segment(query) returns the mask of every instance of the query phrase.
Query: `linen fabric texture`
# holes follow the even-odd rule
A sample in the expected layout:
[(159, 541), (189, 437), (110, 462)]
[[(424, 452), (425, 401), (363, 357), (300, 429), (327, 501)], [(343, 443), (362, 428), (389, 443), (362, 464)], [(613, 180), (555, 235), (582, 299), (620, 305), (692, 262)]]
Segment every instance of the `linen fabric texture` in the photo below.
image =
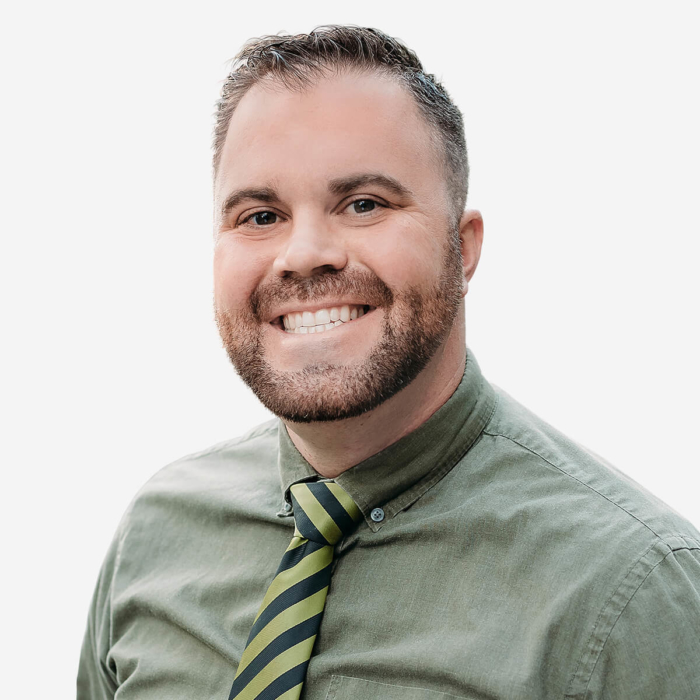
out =
[[(606, 461), (557, 431), (484, 378), (469, 349), (463, 379), (452, 397), (419, 429), (334, 479), (355, 501), (363, 516), (358, 526), (335, 545), (330, 588), (300, 697), (306, 700), (436, 700), (456, 698), (499, 700), (572, 699), (697, 700), (700, 696), (700, 534), (689, 522)], [(78, 700), (181, 700), (226, 698), (254, 621), (294, 531), (289, 487), (319, 478), (295, 448), (283, 424), (276, 418), (238, 438), (189, 456), (162, 469), (139, 491), (123, 518), (104, 561), (91, 604), (78, 673)]]

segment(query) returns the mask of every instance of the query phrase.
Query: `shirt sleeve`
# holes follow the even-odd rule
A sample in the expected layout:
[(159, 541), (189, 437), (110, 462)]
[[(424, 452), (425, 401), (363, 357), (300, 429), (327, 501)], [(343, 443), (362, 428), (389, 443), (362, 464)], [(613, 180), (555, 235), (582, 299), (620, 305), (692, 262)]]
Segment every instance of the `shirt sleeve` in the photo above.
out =
[(697, 700), (700, 696), (700, 549), (682, 549), (671, 552), (650, 572), (630, 599), (612, 628), (593, 671), (585, 697), (597, 700)]
[(117, 555), (119, 538), (117, 534), (113, 540), (101, 568), (91, 603), (80, 657), (77, 680), (77, 700), (113, 700), (118, 687), (116, 676), (108, 661), (111, 635), (111, 590)]

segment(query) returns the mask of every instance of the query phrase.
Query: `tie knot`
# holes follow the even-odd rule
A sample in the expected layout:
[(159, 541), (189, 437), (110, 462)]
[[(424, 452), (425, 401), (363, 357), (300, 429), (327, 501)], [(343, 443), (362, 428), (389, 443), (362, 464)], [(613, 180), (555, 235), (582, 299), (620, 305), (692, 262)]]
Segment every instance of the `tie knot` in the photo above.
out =
[(296, 529), (301, 536), (309, 540), (324, 544), (334, 545), (344, 536), (350, 533), (362, 517), (361, 511), (347, 492), (334, 481), (324, 482), (300, 482), (291, 486), (290, 491), (293, 504)]

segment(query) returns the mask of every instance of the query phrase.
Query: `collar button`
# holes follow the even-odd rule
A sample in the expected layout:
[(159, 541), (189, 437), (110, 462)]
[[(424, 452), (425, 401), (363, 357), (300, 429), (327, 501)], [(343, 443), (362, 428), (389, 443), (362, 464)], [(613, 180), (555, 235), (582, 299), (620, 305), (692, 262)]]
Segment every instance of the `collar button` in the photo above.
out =
[(376, 508), (371, 511), (370, 516), (372, 520), (376, 522), (380, 522), (384, 519), (385, 515), (384, 510), (380, 508)]

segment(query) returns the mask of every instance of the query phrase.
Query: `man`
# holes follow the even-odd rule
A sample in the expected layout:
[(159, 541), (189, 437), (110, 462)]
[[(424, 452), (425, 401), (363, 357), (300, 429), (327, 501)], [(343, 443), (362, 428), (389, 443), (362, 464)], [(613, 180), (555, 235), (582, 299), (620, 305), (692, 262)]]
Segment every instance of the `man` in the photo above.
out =
[(485, 380), (465, 340), (464, 297), (479, 260), (484, 224), (478, 211), (466, 210), (467, 162), (461, 115), (445, 91), (404, 45), (376, 30), (336, 26), (293, 37), (266, 37), (247, 44), (222, 91), (215, 135), (215, 307), (220, 334), (234, 367), (277, 418), (239, 438), (177, 461), (154, 476), (128, 509), (104, 563), (90, 612), (78, 677), (78, 698), (286, 698), (331, 699), (554, 698), (681, 699), (700, 698), (700, 532), (623, 474), (553, 429)]

